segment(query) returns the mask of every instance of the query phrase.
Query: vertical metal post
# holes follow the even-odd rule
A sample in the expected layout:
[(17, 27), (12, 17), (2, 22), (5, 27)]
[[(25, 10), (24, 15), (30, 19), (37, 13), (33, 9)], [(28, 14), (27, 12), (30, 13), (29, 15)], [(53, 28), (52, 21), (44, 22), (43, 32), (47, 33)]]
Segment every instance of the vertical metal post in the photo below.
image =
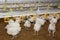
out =
[(37, 5), (38, 9), (37, 11), (39, 12), (40, 11), (39, 8), (40, 0)]

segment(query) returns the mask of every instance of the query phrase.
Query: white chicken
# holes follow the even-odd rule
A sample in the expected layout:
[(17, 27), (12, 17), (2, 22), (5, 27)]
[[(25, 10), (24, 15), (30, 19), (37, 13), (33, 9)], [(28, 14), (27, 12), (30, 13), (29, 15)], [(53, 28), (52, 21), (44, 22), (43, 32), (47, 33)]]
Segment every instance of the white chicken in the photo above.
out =
[(37, 17), (36, 22), (34, 26), (35, 35), (37, 33), (38, 35), (38, 31), (41, 30), (41, 27), (45, 22), (46, 21), (40, 18), (38, 18)]
[(8, 30), (7, 31), (8, 34), (13, 36), (12, 39), (14, 39), (14, 38), (21, 30), (20, 24), (16, 21), (15, 22), (12, 20), (10, 20), (9, 24), (4, 28)]
[(56, 30), (56, 28), (55, 24), (51, 23), (51, 25), (50, 23), (48, 29), (49, 33), (49, 37), (51, 32), (51, 30), (54, 38), (54, 34)]
[(34, 30), (35, 34), (39, 35), (38, 34), (38, 30), (39, 32), (41, 28), (41, 24), (40, 26), (37, 22), (34, 26)]
[(31, 24), (29, 20), (26, 20), (24, 24), (24, 25), (27, 29), (27, 31), (29, 27), (30, 29)]

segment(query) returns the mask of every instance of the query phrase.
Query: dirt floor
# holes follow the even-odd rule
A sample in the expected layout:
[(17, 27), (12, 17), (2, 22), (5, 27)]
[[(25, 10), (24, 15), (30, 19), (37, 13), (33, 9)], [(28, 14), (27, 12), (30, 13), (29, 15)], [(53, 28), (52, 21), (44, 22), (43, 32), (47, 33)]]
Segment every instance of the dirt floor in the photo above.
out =
[[(34, 35), (33, 24), (30, 29), (29, 27), (29, 30), (25, 30), (27, 29), (22, 25), (24, 24), (21, 24), (22, 30), (21, 31), (14, 40), (60, 40), (60, 19), (56, 25), (56, 30), (55, 37), (50, 36), (49, 38), (48, 34), (48, 30), (49, 22), (47, 21), (44, 26), (43, 25), (41, 30), (40, 30), (38, 35)], [(4, 23), (3, 19), (0, 19), (0, 40), (11, 40), (12, 36), (11, 36), (7, 34), (5, 29), (4, 29), (7, 24), (8, 23)]]

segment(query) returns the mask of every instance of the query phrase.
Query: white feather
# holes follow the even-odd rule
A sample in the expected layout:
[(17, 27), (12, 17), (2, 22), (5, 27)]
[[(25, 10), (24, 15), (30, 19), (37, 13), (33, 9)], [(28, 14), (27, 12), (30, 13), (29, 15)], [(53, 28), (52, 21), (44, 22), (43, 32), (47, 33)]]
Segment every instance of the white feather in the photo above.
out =
[(57, 23), (57, 19), (53, 18), (50, 20), (50, 23), (55, 23), (56, 24)]
[(30, 27), (31, 25), (30, 21), (26, 20), (26, 22), (24, 24), (25, 27)]
[(34, 31), (38, 31), (37, 32), (41, 29), (41, 25), (40, 25), (36, 23), (34, 26)]
[(30, 22), (34, 22), (33, 18), (32, 17), (28, 19)]
[(6, 26), (7, 32), (8, 34), (14, 36), (18, 34), (21, 30), (20, 24), (17, 22), (11, 22)]
[(56, 27), (55, 24), (51, 23), (48, 28), (48, 30), (52, 30), (52, 31), (56, 30), (55, 27)]
[(36, 19), (36, 23), (41, 24), (39, 25), (44, 25), (45, 21), (44, 19), (38, 18)]

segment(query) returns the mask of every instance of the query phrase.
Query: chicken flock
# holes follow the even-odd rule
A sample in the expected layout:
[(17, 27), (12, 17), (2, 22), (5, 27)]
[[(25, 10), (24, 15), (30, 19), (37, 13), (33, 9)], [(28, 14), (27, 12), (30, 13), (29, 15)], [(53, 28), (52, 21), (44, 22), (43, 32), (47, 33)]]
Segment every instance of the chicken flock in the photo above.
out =
[[(44, 25), (47, 20), (50, 22), (50, 23), (48, 28), (49, 36), (51, 36), (50, 32), (51, 33), (52, 30), (52, 36), (54, 37), (54, 33), (56, 32), (56, 26), (55, 26), (58, 20), (59, 18), (60, 20), (60, 16), (57, 17), (57, 16), (49, 14), (47, 18), (45, 17), (47, 16), (41, 15), (39, 16), (38, 14), (35, 18), (35, 21), (31, 16), (26, 18), (23, 22), (25, 23), (23, 24), (25, 28), (28, 28), (26, 29), (30, 28), (32, 23), (34, 23), (34, 25), (33, 29), (36, 35), (37, 34), (38, 36), (38, 32), (41, 30), (42, 26), (43, 25)], [(15, 17), (17, 18), (15, 20), (11, 19), (8, 21), (8, 23), (5, 28), (7, 30), (7, 34), (14, 36), (12, 38), (13, 40), (15, 36), (20, 33), (22, 28), (21, 27), (20, 25), (21, 21), (19, 17)]]

